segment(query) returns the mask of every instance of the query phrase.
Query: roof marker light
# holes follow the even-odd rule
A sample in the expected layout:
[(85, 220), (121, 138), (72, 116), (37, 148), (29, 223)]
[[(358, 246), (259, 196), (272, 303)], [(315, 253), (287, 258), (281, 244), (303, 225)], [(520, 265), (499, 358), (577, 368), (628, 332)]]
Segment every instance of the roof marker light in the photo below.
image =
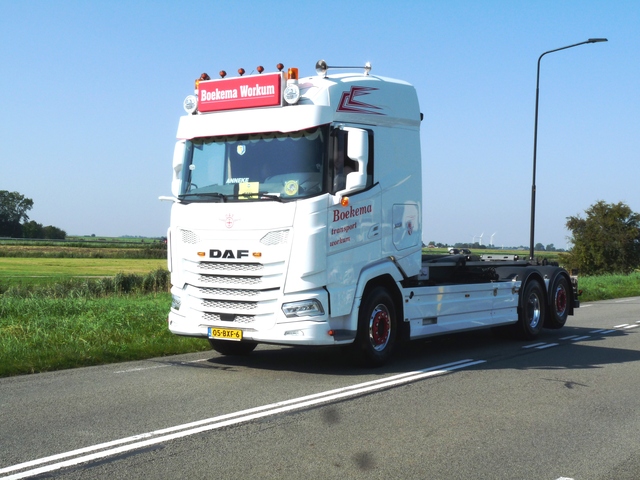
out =
[(342, 197), (340, 201), (341, 206), (345, 207), (349, 206), (349, 198), (347, 197)]
[(295, 104), (299, 101), (300, 97), (300, 89), (298, 85), (298, 68), (293, 67), (288, 69), (287, 74), (286, 88), (283, 93), (283, 97), (287, 104), (291, 105)]
[(278, 63), (276, 66), (276, 68), (279, 70), (277, 71), (282, 71), (284, 69), (284, 65), (282, 63)]
[(221, 78), (225, 78), (227, 74), (226, 71), (222, 70), (219, 73), (219, 74)]
[(259, 66), (258, 65), (257, 70), (259, 74), (263, 73), (264, 69), (264, 67), (263, 66)]
[(239, 68), (238, 71), (239, 75), (242, 76), (244, 75), (245, 71), (243, 68)]
[(202, 73), (200, 77), (199, 78), (195, 80), (195, 89), (196, 91), (199, 87), (200, 80), (201, 81), (203, 81), (210, 80), (210, 76), (206, 73)]

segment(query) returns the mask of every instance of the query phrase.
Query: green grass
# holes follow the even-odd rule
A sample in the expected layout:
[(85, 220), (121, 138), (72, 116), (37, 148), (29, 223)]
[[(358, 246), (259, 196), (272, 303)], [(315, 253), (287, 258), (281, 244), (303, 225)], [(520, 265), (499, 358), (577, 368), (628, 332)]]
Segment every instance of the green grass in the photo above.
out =
[(100, 297), (79, 297), (65, 296), (61, 298), (33, 295), (24, 298), (0, 295), (0, 376), (6, 376), (149, 358), (159, 356), (206, 350), (210, 347), (206, 341), (175, 336), (168, 331), (166, 321), (171, 299), (169, 293), (112, 295)]
[(640, 272), (636, 272), (628, 275), (608, 275), (584, 277), (579, 277), (579, 289), (584, 292), (580, 297), (581, 302), (585, 302), (627, 297), (640, 296)]

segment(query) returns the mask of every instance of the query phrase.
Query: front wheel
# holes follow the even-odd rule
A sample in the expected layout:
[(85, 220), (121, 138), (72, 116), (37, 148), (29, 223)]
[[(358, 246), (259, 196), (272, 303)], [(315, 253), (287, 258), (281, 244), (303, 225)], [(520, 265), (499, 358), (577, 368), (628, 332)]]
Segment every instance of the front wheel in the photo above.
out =
[(242, 342), (223, 340), (209, 339), (209, 342), (213, 350), (224, 355), (247, 355), (251, 353), (256, 347), (258, 343), (246, 341)]
[(521, 303), (518, 321), (515, 326), (517, 336), (522, 339), (529, 340), (536, 338), (542, 330), (545, 316), (545, 300), (543, 288), (538, 280), (529, 280), (525, 286), (521, 299)]
[(361, 303), (358, 318), (358, 330), (354, 346), (359, 361), (365, 365), (371, 367), (380, 366), (387, 362), (391, 355), (396, 342), (397, 332), (397, 321), (395, 305), (391, 296), (385, 288), (378, 286), (366, 294)]

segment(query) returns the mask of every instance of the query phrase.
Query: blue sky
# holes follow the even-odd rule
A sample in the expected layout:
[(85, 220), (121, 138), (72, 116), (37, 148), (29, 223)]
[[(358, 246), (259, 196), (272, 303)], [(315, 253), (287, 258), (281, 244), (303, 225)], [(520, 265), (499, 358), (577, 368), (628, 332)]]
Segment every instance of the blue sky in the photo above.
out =
[(424, 240), (447, 243), (468, 242), (483, 233), (485, 245), (493, 233), (495, 245), (528, 245), (531, 188), (536, 67), (540, 53), (595, 37), (607, 37), (610, 42), (585, 45), (544, 56), (541, 71), (537, 167), (536, 242), (567, 247), (566, 217), (581, 214), (596, 201), (623, 202), (640, 212), (639, 165), (640, 147), (640, 1), (570, 1), (333, 1), (314, 2), (268, 1), (58, 1), (0, 0), (0, 190), (18, 191), (35, 201), (29, 219), (64, 229), (68, 234), (110, 236), (129, 235), (162, 236), (168, 227), (170, 204), (157, 198), (170, 193), (171, 156), (183, 99), (193, 91), (193, 80), (206, 71), (213, 77), (222, 69), (230, 73), (241, 67), (250, 72), (260, 64), (270, 73), (278, 62), (299, 67), (301, 76), (315, 74), (314, 63), (323, 58), (330, 64), (372, 64), (374, 74), (405, 79), (416, 86), (424, 118), (421, 133), (424, 176)]

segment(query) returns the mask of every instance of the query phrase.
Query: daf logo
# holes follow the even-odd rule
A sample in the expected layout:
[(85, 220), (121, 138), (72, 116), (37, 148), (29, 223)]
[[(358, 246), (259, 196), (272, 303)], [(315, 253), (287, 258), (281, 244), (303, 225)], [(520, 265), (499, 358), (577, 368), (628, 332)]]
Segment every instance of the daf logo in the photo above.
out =
[(230, 250), (226, 250), (210, 249), (210, 258), (234, 259), (238, 259), (249, 256), (249, 250), (235, 250), (237, 251)]

